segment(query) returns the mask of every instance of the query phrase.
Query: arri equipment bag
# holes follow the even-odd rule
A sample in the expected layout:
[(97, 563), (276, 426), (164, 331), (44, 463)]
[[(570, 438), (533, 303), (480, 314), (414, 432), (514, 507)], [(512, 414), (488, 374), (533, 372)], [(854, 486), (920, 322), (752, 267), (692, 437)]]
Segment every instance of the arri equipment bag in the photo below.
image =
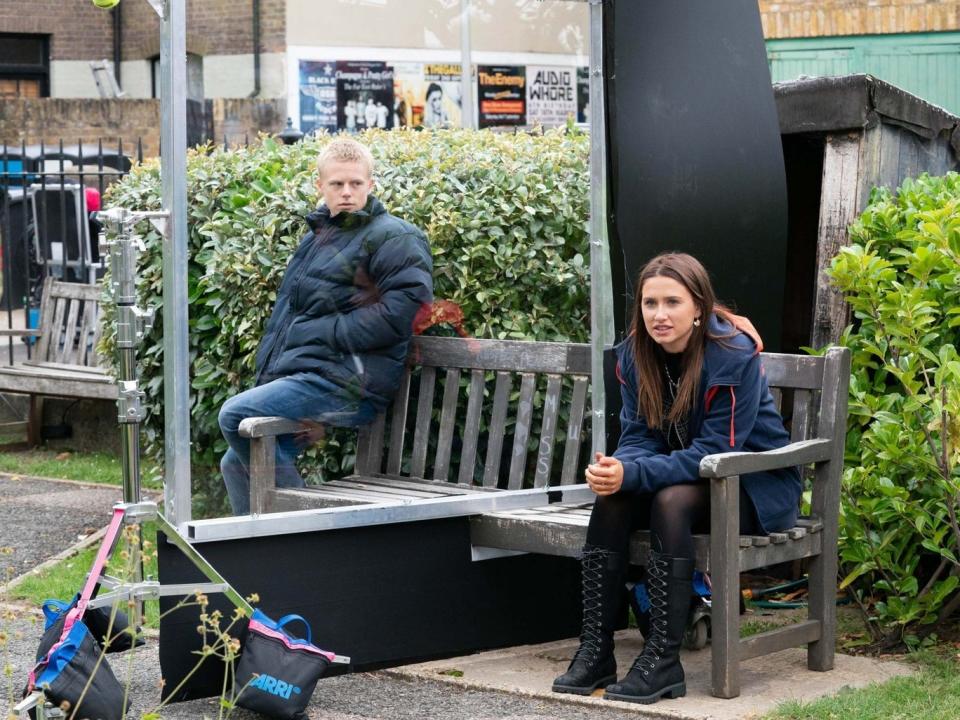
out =
[[(307, 716), (305, 710), (317, 683), (337, 656), (313, 645), (310, 626), (302, 616), (290, 614), (275, 622), (259, 610), (255, 610), (249, 622), (235, 676), (234, 687), (234, 700), (236, 705), (281, 720), (305, 720)], [(284, 625), (296, 620), (306, 627), (306, 639), (294, 637), (285, 630)]]
[[(74, 603), (54, 618), (48, 617), (48, 626), (38, 653), (38, 662), (29, 674), (25, 696), (37, 689), (43, 690), (47, 700), (60, 707), (66, 708), (65, 717), (73, 719), (86, 718), (90, 720), (120, 720), (129, 708), (124, 702), (124, 690), (112, 671), (95, 634), (84, 620), (86, 615), (91, 618), (87, 606), (103, 570), (112, 547), (118, 536), (124, 513), (122, 509), (116, 509), (84, 587)], [(102, 613), (96, 613), (95, 622), (102, 619)], [(102, 641), (105, 627), (98, 630)]]

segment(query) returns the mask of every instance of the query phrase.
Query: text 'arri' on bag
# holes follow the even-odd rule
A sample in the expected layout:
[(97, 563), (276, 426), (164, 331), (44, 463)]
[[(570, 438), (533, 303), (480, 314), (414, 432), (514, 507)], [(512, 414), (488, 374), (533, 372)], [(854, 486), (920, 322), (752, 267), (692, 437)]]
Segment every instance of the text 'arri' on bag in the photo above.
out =
[[(307, 716), (305, 711), (317, 682), (325, 673), (331, 663), (339, 660), (338, 656), (313, 645), (310, 625), (299, 615), (286, 615), (276, 622), (259, 610), (255, 610), (249, 622), (241, 656), (235, 673), (234, 692), (236, 705), (281, 720), (305, 720)], [(301, 622), (306, 628), (306, 639), (297, 638), (289, 634), (283, 627), (291, 621)]]

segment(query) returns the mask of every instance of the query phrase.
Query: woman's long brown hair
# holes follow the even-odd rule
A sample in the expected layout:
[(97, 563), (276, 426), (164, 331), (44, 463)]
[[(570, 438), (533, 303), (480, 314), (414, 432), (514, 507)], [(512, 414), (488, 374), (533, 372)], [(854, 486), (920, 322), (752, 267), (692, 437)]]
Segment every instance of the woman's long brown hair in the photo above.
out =
[[(688, 254), (678, 253), (666, 253), (653, 258), (641, 269), (636, 285), (634, 311), (630, 328), (638, 385), (638, 407), (650, 428), (660, 428), (666, 419), (671, 422), (680, 420), (692, 409), (697, 393), (707, 339), (713, 337), (708, 330), (710, 315), (716, 311), (728, 316), (729, 311), (717, 303), (713, 287), (706, 270), (698, 260)], [(657, 350), (659, 346), (648, 333), (644, 324), (642, 310), (643, 288), (646, 281), (657, 276), (671, 278), (685, 287), (691, 295), (700, 313), (700, 325), (695, 327), (681, 358), (682, 373), (676, 397), (666, 418), (663, 413), (663, 382)]]

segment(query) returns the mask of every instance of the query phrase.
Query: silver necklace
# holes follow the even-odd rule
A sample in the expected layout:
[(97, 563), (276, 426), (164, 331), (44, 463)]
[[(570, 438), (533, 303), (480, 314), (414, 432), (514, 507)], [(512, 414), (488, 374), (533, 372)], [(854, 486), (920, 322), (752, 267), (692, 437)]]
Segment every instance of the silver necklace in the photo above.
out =
[[(667, 422), (666, 433), (668, 437), (671, 431), (675, 434), (680, 445), (685, 448), (687, 441), (687, 420), (684, 418), (679, 421)], [(679, 381), (674, 380), (665, 362), (664, 369), (667, 381), (668, 389), (670, 396), (670, 407), (675, 402), (677, 393), (679, 389)]]
[(679, 382), (674, 380), (672, 376), (666, 363), (663, 365), (668, 383), (668, 387), (672, 400), (676, 400), (676, 394), (679, 388)]

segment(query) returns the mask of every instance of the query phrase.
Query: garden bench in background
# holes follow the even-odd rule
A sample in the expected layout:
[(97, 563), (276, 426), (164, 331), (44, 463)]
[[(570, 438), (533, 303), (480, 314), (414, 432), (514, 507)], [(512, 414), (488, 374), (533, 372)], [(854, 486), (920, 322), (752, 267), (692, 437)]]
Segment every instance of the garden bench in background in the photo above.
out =
[(90, 399), (117, 400), (117, 385), (99, 363), (96, 346), (100, 336), (99, 313), (100, 286), (63, 282), (48, 276), (43, 285), (38, 328), (20, 329), (0, 329), (0, 336), (30, 337), (34, 343), (29, 359), (10, 365), (0, 365), (0, 392), (27, 394), (31, 397), (27, 424), (27, 439), (31, 447), (41, 442), (42, 400), (44, 396)]
[[(252, 418), (243, 422), (239, 432), (251, 439), (251, 509), (267, 523), (250, 534), (355, 526), (366, 517), (371, 525), (467, 515), (475, 560), (523, 552), (575, 557), (584, 542), (592, 494), (578, 482), (589, 453), (589, 345), (418, 337), (412, 343), (409, 366), (391, 408), (359, 433), (355, 476), (302, 489), (284, 489), (274, 486), (275, 435), (301, 430), (300, 423), (277, 418)], [(833, 666), (839, 494), (844, 444), (849, 351), (833, 347), (822, 358), (768, 353), (763, 358), (767, 380), (790, 423), (792, 444), (768, 453), (731, 453), (705, 457), (699, 470), (712, 484), (712, 533), (695, 538), (698, 568), (711, 572), (713, 591), (712, 628), (713, 691), (718, 697), (738, 696), (738, 661), (807, 643), (809, 668), (826, 671)], [(810, 575), (809, 618), (799, 624), (744, 639), (739, 638), (739, 572), (806, 557)], [(789, 531), (760, 537), (738, 537), (738, 479), (741, 474), (779, 467), (813, 464), (811, 513)], [(486, 507), (480, 512), (458, 499), (487, 493), (491, 503), (547, 487), (556, 487), (541, 507)], [(200, 540), (229, 538), (232, 519), (190, 522), (189, 535)], [(647, 534), (639, 531), (631, 542), (631, 562), (645, 564), (649, 545)], [(535, 406), (543, 409), (534, 428)], [(276, 524), (269, 525), (270, 513), (278, 513)]]

